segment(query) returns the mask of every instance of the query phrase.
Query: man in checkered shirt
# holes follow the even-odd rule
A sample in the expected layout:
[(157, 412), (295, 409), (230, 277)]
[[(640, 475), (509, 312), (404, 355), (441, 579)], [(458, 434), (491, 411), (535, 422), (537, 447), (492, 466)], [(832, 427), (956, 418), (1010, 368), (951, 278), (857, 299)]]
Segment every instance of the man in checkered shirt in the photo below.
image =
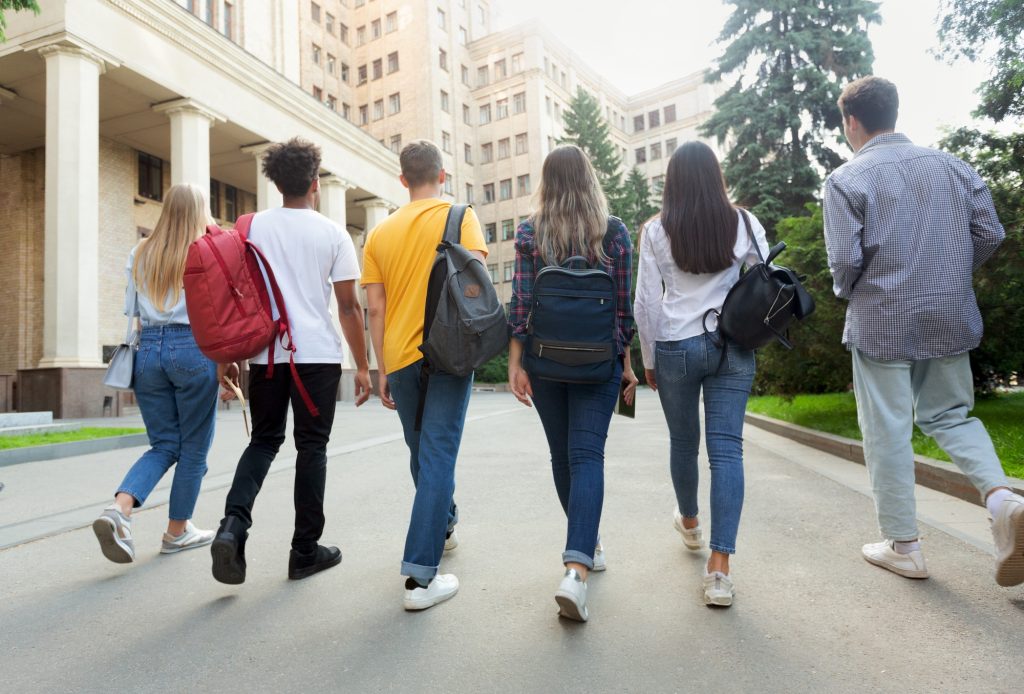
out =
[(979, 490), (991, 515), (997, 553), (996, 582), (1006, 587), (1024, 582), (1024, 498), (1013, 493), (983, 423), (968, 414), (974, 404), (973, 380), (968, 352), (981, 342), (982, 322), (972, 286), (973, 272), (996, 251), (1004, 237), (988, 188), (968, 165), (947, 153), (914, 145), (905, 135), (895, 132), (899, 98), (894, 84), (878, 77), (867, 77), (848, 84), (839, 100), (846, 135), (856, 155), (827, 179), (824, 193), (825, 237), (836, 296), (849, 301), (843, 340), (851, 352), (859, 423), (883, 541), (862, 547), (866, 561), (912, 579), (929, 575), (919, 543), (914, 494), (915, 475), (911, 439), (913, 423), (937, 442)]

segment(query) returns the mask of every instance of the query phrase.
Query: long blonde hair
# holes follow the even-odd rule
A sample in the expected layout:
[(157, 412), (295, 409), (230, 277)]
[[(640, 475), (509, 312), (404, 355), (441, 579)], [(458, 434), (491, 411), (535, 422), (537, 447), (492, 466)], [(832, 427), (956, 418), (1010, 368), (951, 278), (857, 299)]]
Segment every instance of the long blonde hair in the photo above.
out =
[(208, 208), (205, 195), (199, 187), (189, 183), (173, 185), (166, 195), (161, 215), (152, 234), (141, 242), (135, 256), (132, 272), (137, 287), (151, 302), (158, 311), (164, 311), (177, 304), (180, 299), (187, 252), (189, 245), (203, 233), (209, 221)]
[(606, 261), (603, 244), (608, 222), (608, 208), (606, 199), (595, 170), (585, 153), (576, 145), (561, 145), (552, 150), (544, 160), (541, 182), (537, 194), (537, 207), (533, 217), (536, 246), (541, 257), (547, 264), (559, 264), (572, 255), (584, 255), (593, 260)]

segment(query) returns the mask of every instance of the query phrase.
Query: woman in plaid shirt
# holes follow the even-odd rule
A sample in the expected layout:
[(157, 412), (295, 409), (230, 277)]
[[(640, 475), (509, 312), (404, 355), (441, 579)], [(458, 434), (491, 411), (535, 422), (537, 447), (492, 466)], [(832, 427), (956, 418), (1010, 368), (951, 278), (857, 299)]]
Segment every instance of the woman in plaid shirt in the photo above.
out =
[[(562, 557), (566, 570), (556, 595), (562, 617), (587, 621), (586, 593), (588, 572), (606, 569), (598, 534), (604, 491), (603, 462), (607, 432), (622, 382), (626, 384), (626, 398), (632, 403), (637, 382), (629, 361), (629, 345), (634, 334), (631, 302), (632, 245), (627, 227), (618, 219), (608, 216), (606, 199), (591, 163), (578, 147), (568, 145), (555, 148), (544, 161), (537, 212), (518, 227), (515, 243), (516, 255), (510, 323), (509, 383), (517, 400), (528, 406), (535, 404), (549, 443), (556, 490), (568, 520), (567, 542)], [(614, 277), (617, 289), (617, 350), (619, 358), (611, 380), (597, 384), (579, 384), (537, 379), (532, 381), (521, 364), (535, 276), (543, 265), (557, 265), (575, 255), (585, 256)]]

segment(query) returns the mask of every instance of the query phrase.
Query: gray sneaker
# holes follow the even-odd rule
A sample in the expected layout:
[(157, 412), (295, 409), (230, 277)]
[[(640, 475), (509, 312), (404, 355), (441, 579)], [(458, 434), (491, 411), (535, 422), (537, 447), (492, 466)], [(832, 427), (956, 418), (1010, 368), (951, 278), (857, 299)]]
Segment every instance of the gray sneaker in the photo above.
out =
[(992, 523), (992, 530), (995, 543), (997, 559), (995, 577), (998, 585), (1008, 587), (1024, 583), (1024, 497), (1014, 494), (1003, 501)]
[(205, 530), (197, 529), (190, 521), (186, 521), (186, 527), (184, 532), (180, 535), (176, 537), (172, 536), (165, 532), (163, 536), (162, 546), (160, 552), (163, 554), (171, 554), (190, 549), (206, 546), (212, 543), (215, 536), (215, 532), (211, 530)]
[(114, 563), (130, 563), (134, 561), (135, 555), (134, 545), (131, 530), (131, 519), (124, 515), (116, 505), (111, 505), (104, 510), (100, 517), (95, 520), (92, 526), (104, 556)]

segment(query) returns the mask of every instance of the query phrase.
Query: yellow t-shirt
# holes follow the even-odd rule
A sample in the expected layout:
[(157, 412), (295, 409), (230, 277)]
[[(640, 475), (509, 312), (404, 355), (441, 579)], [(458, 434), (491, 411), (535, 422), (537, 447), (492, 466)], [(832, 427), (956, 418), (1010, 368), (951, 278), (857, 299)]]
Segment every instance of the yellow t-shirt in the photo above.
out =
[[(408, 203), (389, 216), (368, 234), (363, 253), (362, 285), (383, 283), (386, 298), (385, 329), (383, 350), (386, 373), (392, 373), (412, 364), (423, 357), (419, 348), (423, 339), (424, 317), (429, 276), (443, 233), (448, 211), (453, 203), (431, 198)], [(478, 219), (471, 207), (464, 216), (461, 233), (461, 245), (471, 251), (479, 251), (487, 256), (487, 248)]]

